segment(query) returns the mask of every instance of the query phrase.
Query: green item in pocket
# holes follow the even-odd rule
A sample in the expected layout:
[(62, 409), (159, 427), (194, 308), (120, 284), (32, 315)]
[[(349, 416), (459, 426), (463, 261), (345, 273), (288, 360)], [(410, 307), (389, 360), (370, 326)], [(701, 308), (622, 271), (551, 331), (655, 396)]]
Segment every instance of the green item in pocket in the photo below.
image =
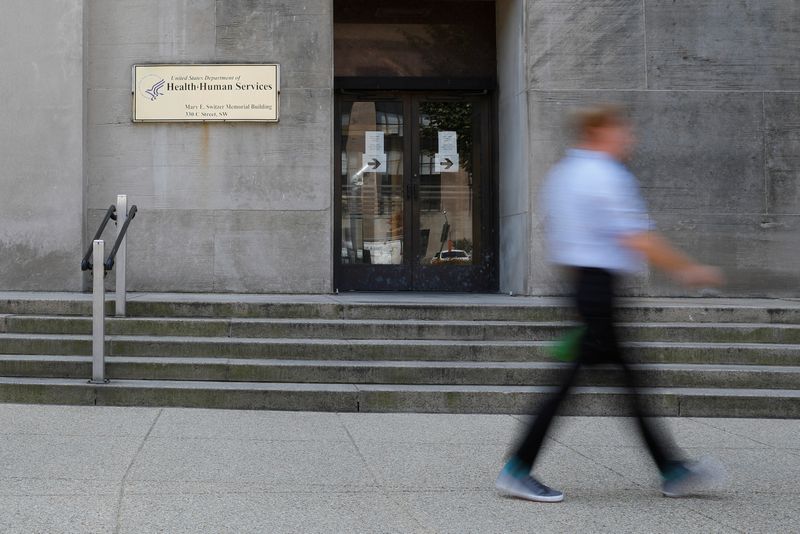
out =
[(573, 361), (578, 357), (580, 348), (580, 343), (586, 329), (585, 327), (580, 327), (572, 330), (559, 340), (551, 349), (551, 353), (553, 357), (561, 361), (568, 362)]

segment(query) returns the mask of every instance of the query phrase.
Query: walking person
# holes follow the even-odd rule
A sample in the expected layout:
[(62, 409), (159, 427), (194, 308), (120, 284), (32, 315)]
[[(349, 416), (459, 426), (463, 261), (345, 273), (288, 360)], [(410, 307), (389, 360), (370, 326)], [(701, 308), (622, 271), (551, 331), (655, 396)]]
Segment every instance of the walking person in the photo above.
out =
[(635, 142), (631, 126), (620, 108), (613, 106), (600, 106), (575, 114), (575, 125), (578, 142), (549, 173), (542, 193), (550, 258), (555, 264), (565, 268), (572, 280), (577, 311), (584, 328), (575, 359), (558, 391), (541, 406), (515, 453), (504, 466), (495, 484), (502, 493), (532, 501), (558, 502), (563, 500), (564, 494), (539, 482), (531, 472), (553, 419), (582, 366), (609, 363), (621, 366), (626, 386), (631, 390), (633, 413), (646, 446), (663, 479), (662, 492), (668, 496), (680, 496), (718, 478), (722, 469), (712, 461), (688, 462), (673, 444), (669, 435), (643, 416), (634, 375), (626, 363), (615, 332), (615, 287), (622, 276), (639, 272), (647, 262), (664, 271), (682, 285), (703, 287), (722, 284), (724, 278), (718, 269), (696, 263), (673, 247), (652, 228), (634, 176), (623, 164), (630, 156)]

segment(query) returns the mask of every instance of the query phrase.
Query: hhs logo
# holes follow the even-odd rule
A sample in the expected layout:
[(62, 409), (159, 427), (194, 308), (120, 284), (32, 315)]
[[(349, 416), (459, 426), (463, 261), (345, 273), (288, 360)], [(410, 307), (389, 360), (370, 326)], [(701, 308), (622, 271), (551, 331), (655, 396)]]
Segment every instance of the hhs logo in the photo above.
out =
[(163, 93), (159, 92), (165, 83), (163, 79), (154, 84), (150, 89), (146, 89), (145, 92), (151, 99), (152, 101), (156, 100), (158, 96), (163, 96)]
[(155, 75), (151, 75), (144, 77), (140, 83), (140, 89), (145, 97), (151, 101), (155, 101), (160, 96), (164, 96), (164, 92), (161, 92), (165, 84), (165, 80)]

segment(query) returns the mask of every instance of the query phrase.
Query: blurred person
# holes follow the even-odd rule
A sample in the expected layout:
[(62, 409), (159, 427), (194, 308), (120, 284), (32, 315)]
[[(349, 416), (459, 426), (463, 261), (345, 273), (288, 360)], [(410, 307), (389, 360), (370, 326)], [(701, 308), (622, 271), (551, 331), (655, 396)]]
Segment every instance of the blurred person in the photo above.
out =
[(543, 403), (514, 454), (505, 465), (496, 481), (496, 488), (505, 494), (538, 502), (558, 502), (564, 499), (563, 493), (540, 482), (531, 474), (536, 459), (559, 406), (565, 398), (582, 365), (615, 364), (621, 367), (625, 384), (631, 391), (633, 411), (642, 438), (663, 479), (662, 492), (667, 496), (680, 496), (720, 480), (724, 469), (711, 458), (692, 463), (685, 459), (668, 434), (651, 420), (644, 417), (634, 375), (624, 359), (615, 330), (615, 287), (621, 277), (640, 272), (647, 262), (665, 272), (679, 283), (689, 287), (717, 286), (724, 282), (721, 270), (697, 263), (676, 249), (654, 229), (650, 221), (635, 178), (625, 165), (631, 155), (635, 142), (632, 127), (620, 107), (606, 105), (580, 111), (574, 119), (578, 142), (548, 174), (543, 191), (543, 203), (550, 259), (557, 265), (565, 268), (573, 284), (575, 304), (583, 326), (582, 333), (577, 341), (575, 358), (558, 391)]

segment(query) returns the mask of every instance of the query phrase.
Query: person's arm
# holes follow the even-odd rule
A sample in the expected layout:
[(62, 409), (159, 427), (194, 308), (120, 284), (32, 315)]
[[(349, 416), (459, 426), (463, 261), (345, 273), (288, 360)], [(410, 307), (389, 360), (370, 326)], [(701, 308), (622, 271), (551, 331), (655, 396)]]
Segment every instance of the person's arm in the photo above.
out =
[(721, 271), (714, 267), (699, 264), (674, 247), (662, 236), (653, 230), (631, 234), (621, 238), (623, 245), (643, 255), (650, 264), (668, 274), (681, 283), (690, 286), (718, 286), (724, 284), (724, 277)]

